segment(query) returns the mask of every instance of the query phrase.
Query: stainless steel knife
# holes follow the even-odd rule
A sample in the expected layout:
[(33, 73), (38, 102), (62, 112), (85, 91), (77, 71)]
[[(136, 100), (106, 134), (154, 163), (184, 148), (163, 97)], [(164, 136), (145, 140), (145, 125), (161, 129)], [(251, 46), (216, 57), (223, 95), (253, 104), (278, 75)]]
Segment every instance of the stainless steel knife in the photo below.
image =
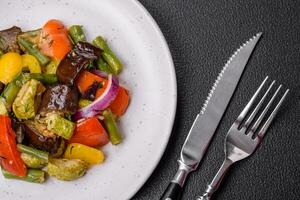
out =
[(207, 148), (232, 96), (238, 83), (244, 69), (256, 45), (262, 34), (263, 33), (258, 33), (237, 49), (222, 69), (214, 83), (200, 112), (197, 116), (193, 124), (183, 145), (181, 152), (180, 159), (178, 160), (179, 166), (178, 170), (176, 174), (165, 191), (160, 200), (177, 200), (181, 198), (181, 193), (187, 177), (189, 173), (197, 169), (198, 166), (205, 153)]

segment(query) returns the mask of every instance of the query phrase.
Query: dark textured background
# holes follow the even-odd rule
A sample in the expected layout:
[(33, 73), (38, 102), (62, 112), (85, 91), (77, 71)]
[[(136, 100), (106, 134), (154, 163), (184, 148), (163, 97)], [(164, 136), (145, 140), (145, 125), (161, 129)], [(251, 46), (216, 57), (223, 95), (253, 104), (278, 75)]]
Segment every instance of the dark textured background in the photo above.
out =
[(270, 129), (262, 145), (253, 156), (236, 164), (227, 175), (220, 189), (215, 195), (215, 199), (230, 200), (300, 200), (300, 55), (300, 0), (255, 0), (251, 1), (239, 0), (140, 0), (157, 22), (166, 38), (172, 54), (175, 65), (178, 87), (178, 98), (177, 115), (172, 134), (165, 154), (151, 177), (133, 199), (138, 200), (157, 200), (160, 196), (177, 169), (177, 160), (182, 145), (189, 129), (219, 71), (228, 58), (239, 45), (260, 31), (264, 33), (243, 75), (239, 85), (227, 110), (203, 161), (196, 172), (191, 174), (184, 192), (183, 199), (194, 199), (195, 195), (203, 192), (206, 184), (211, 180), (221, 164), (223, 157), (223, 144), (226, 132), (234, 120), (265, 76), (267, 75), (291, 89), (291, 93)]

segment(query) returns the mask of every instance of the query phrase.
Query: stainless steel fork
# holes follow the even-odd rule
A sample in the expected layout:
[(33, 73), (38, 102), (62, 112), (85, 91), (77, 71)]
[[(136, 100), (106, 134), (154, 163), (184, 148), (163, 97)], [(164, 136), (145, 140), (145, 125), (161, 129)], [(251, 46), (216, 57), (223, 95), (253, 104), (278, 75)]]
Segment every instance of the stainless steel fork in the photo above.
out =
[[(225, 146), (225, 159), (222, 165), (212, 181), (207, 187), (206, 191), (203, 195), (196, 198), (198, 200), (210, 200), (212, 195), (218, 188), (225, 174), (229, 168), (232, 164), (249, 156), (254, 152), (261, 142), (267, 130), (274, 118), (287, 95), (290, 90), (286, 90), (285, 92), (263, 125), (261, 126), (262, 121), (264, 120), (268, 111), (279, 92), (282, 86), (282, 85), (279, 86), (253, 125), (252, 124), (253, 119), (258, 116), (258, 112), (260, 111), (264, 101), (267, 97), (271, 90), (275, 82), (273, 81), (263, 96), (246, 121), (245, 119), (263, 87), (267, 81), (268, 77), (267, 76), (249, 102), (235, 121), (229, 130), (226, 137)], [(257, 131), (260, 125), (261, 128)]]

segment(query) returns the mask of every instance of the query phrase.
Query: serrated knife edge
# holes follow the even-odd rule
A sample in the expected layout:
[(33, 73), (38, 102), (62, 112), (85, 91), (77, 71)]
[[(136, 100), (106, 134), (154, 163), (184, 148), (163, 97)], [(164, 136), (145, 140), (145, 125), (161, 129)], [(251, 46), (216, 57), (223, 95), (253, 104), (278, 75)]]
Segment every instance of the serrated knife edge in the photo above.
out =
[(259, 32), (247, 41), (240, 46), (230, 57), (227, 61), (225, 65), (224, 65), (222, 69), (219, 73), (217, 77), (217, 79), (215, 79), (215, 81), (212, 87), (209, 92), (207, 97), (201, 109), (200, 114), (204, 114), (206, 108), (209, 101), (213, 94), (213, 93), (218, 85), (218, 84), (226, 70), (230, 63), (233, 59), (243, 47), (247, 45), (250, 42), (256, 38), (257, 38), (258, 41), (259, 39), (262, 34), (262, 32)]

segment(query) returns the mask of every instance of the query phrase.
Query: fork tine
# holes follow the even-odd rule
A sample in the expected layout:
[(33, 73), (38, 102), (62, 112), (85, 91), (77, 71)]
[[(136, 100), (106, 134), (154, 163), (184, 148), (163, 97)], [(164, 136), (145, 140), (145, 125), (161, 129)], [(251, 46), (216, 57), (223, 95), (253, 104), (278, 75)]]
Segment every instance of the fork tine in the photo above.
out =
[(268, 118), (267, 120), (258, 133), (257, 137), (259, 138), (263, 138), (266, 132), (270, 125), (277, 113), (282, 104), (286, 97), (289, 92), (289, 88), (284, 94), (277, 105), (276, 106), (274, 110), (273, 110), (271, 114)]
[(248, 103), (238, 117), (236, 121), (239, 126), (241, 122), (242, 122), (249, 111), (258, 95), (266, 82), (268, 78), (268, 75), (261, 84), (257, 90)]
[(270, 91), (273, 86), (275, 82), (276, 81), (273, 81), (266, 92), (265, 93), (261, 99), (258, 104), (255, 108), (254, 110), (249, 117), (245, 123), (245, 125), (244, 125), (246, 129), (247, 129), (250, 124), (253, 120), (254, 118), (257, 114), (259, 110), (263, 104), (264, 101)]
[(251, 129), (251, 133), (252, 132), (254, 133), (262, 121), (270, 107), (272, 103), (276, 97), (282, 86), (283, 85), (280, 85), (273, 96), (272, 97), (270, 101), (269, 101), (267, 105), (264, 109), (262, 113), (261, 113), (259, 117), (252, 127)]

